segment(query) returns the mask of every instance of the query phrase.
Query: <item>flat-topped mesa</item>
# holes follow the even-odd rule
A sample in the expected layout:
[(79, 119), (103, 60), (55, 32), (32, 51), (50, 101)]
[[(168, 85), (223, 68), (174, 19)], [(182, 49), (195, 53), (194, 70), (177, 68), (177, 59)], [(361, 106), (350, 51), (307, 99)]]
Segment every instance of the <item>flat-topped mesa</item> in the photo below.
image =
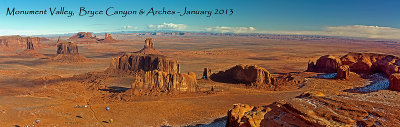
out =
[(134, 53), (149, 54), (161, 54), (161, 52), (160, 52), (154, 48), (153, 38), (152, 40), (152, 38), (146, 38), (144, 48), (139, 51), (138, 51)]
[(80, 32), (76, 34), (69, 38), (70, 39), (97, 39), (91, 35), (93, 34), (89, 32), (88, 32)]
[(70, 37), (68, 40), (73, 41), (77, 43), (94, 43), (98, 42), (99, 39), (95, 37), (93, 37), (92, 33), (88, 32), (80, 32)]
[(382, 73), (389, 77), (391, 74), (400, 72), (400, 58), (396, 56), (383, 54), (371, 53), (354, 53), (350, 52), (344, 56), (339, 59), (335, 57), (331, 56), (324, 56), (318, 59), (316, 64), (314, 65), (310, 65), (309, 63), (307, 71), (310, 71), (324, 73), (335, 73), (338, 68), (342, 65), (347, 65), (350, 67), (350, 71), (360, 74), (364, 74), (369, 75), (375, 73)]
[(225, 71), (221, 71), (215, 74), (212, 74), (210, 78), (215, 81), (225, 82), (230, 83), (240, 83), (247, 84), (252, 86), (261, 87), (267, 87), (273, 83), (272, 81), (274, 80), (270, 73), (265, 69), (261, 67), (256, 66), (242, 65), (237, 65)]
[[(13, 50), (22, 48), (27, 49), (33, 49), (39, 47), (40, 44), (42, 39), (38, 37), (30, 37), (12, 36), (0, 36), (0, 47), (3, 47), (7, 49), (5, 50), (9, 50), (11, 49)], [(34, 46), (36, 47), (33, 47)]]
[(179, 65), (177, 61), (175, 60), (162, 55), (150, 54), (130, 53), (125, 53), (125, 54), (119, 57), (113, 58), (109, 69), (116, 71), (129, 72), (150, 71), (156, 70), (161, 71), (163, 71), (169, 73), (180, 73), (179, 69)]
[(59, 43), (57, 46), (57, 54), (78, 54), (78, 47), (76, 43), (70, 42), (62, 42), (64, 43)]

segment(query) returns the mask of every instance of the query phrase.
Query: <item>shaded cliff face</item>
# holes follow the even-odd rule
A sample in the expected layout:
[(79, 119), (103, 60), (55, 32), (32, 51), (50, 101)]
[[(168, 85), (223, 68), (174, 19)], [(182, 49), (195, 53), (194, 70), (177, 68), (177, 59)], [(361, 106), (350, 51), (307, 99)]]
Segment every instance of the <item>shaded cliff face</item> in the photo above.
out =
[(131, 90), (130, 90), (126, 92), (131, 92), (132, 95), (150, 95), (155, 93), (153, 92), (194, 92), (198, 91), (198, 88), (195, 74), (191, 72), (187, 74), (175, 73), (169, 73), (161, 71), (153, 70), (155, 71), (144, 71), (139, 74), (137, 74), (135, 82), (133, 82), (131, 86)]
[(400, 61), (399, 57), (391, 55), (380, 54), (372, 53), (349, 53), (339, 59), (335, 57), (327, 55), (322, 57), (318, 59), (316, 64), (314, 66), (314, 63), (309, 63), (307, 71), (319, 72), (324, 73), (335, 73), (339, 66), (343, 65), (347, 65), (350, 67), (350, 71), (360, 74), (365, 74), (382, 73), (386, 75), (386, 76), (390, 76), (391, 74), (400, 72), (399, 70), (400, 66)]
[(128, 72), (149, 71), (157, 70), (169, 73), (180, 73), (179, 69), (179, 65), (177, 61), (167, 57), (166, 56), (149, 54), (131, 53), (126, 53), (120, 57), (114, 58), (112, 59), (110, 68), (109, 69), (116, 71)]
[[(270, 105), (256, 107), (243, 104), (236, 104), (232, 109), (228, 111), (227, 127), (237, 127), (241, 126), (252, 127), (283, 126), (314, 126), (318, 127), (329, 126), (396, 126), (400, 117), (396, 114), (400, 114), (400, 110), (391, 110), (400, 108), (397, 104), (399, 101), (398, 99), (394, 100), (389, 98), (381, 98), (383, 97), (382, 93), (358, 94), (352, 94), (329, 96), (325, 96), (324, 94), (316, 92), (307, 92), (298, 97), (284, 102), (276, 102)], [(386, 96), (396, 96), (396, 94), (393, 95), (393, 91), (385, 91), (391, 93), (389, 94), (383, 93)]]
[(219, 81), (231, 83), (238, 83), (251, 84), (256, 86), (266, 84), (271, 84), (272, 78), (269, 72), (265, 69), (261, 67), (256, 66), (242, 65), (238, 65), (236, 66), (231, 68), (225, 71), (221, 71), (215, 74), (212, 74), (210, 78), (215, 81)]
[(70, 42), (65, 42), (57, 44), (57, 54), (78, 54), (78, 47), (76, 43)]

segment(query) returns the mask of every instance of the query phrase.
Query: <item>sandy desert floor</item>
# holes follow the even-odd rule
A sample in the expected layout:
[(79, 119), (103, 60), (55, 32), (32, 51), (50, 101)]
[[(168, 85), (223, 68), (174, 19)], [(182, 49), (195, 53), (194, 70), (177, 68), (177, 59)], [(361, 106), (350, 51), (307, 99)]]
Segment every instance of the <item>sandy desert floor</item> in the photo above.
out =
[[(79, 93), (66, 93), (64, 97), (52, 97), (36, 96), (30, 92), (34, 85), (33, 80), (45, 76), (58, 75), (65, 78), (89, 72), (98, 72), (103, 71), (109, 67), (111, 58), (118, 56), (125, 52), (139, 51), (143, 46), (144, 37), (125, 35), (114, 35), (118, 38), (123, 38), (123, 41), (116, 43), (92, 44), (79, 44), (79, 52), (90, 60), (86, 62), (67, 63), (52, 62), (46, 59), (13, 57), (20, 51), (0, 53), (0, 126), (18, 126), (35, 125), (35, 120), (40, 118), (40, 126), (179, 126), (187, 126), (198, 125), (209, 126), (213, 125), (223, 126), (227, 111), (236, 103), (243, 103), (256, 106), (266, 105), (276, 101), (292, 98), (310, 89), (319, 89), (327, 93), (344, 90), (365, 85), (366, 79), (360, 79), (354, 82), (343, 81), (342, 85), (332, 87), (336, 82), (330, 83), (329, 79), (316, 80), (303, 84), (306, 86), (295, 90), (285, 91), (270, 91), (248, 88), (241, 85), (220, 83), (211, 81), (199, 80), (201, 88), (205, 90), (215, 85), (219, 93), (211, 94), (197, 93), (178, 95), (139, 97), (130, 102), (94, 102), (90, 100), (90, 94), (79, 95)], [(179, 36), (163, 37), (155, 36), (155, 48), (170, 57), (177, 59), (181, 66), (181, 72), (185, 73), (191, 71), (196, 73), (199, 78), (204, 68), (208, 67), (214, 72), (225, 70), (238, 64), (259, 65), (274, 74), (306, 71), (308, 60), (315, 60), (325, 54), (343, 55), (349, 52), (370, 52), (391, 54), (399, 56), (400, 52), (396, 49), (400, 47), (399, 43), (387, 43), (374, 41), (356, 40), (346, 41), (338, 39), (324, 40), (277, 40), (254, 37), (216, 36)], [(50, 38), (54, 41), (48, 42), (37, 51), (51, 58), (56, 52), (56, 47), (50, 45), (55, 43), (56, 38)], [(129, 87), (132, 81), (130, 77), (105, 81), (111, 86)], [(71, 95), (82, 99), (80, 101), (68, 99)], [(104, 107), (110, 107), (110, 111), (106, 111)], [(109, 123), (109, 119), (113, 119), (114, 123)]]

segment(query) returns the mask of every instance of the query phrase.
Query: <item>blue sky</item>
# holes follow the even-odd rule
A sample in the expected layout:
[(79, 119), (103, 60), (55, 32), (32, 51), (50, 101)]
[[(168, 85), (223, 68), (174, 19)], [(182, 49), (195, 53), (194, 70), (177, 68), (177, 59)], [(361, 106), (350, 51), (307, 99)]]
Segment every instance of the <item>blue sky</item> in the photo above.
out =
[[(247, 33), (276, 33), (299, 34), (313, 34), (332, 35), (343, 34), (343, 32), (362, 32), (369, 31), (373, 33), (360, 33), (364, 36), (370, 34), (375, 34), (380, 35), (377, 37), (385, 36), (390, 32), (399, 32), (400, 24), (400, 1), (380, 0), (139, 0), (85, 0), (41, 0), (37, 1), (27, 0), (2, 0), (0, 3), (0, 35), (17, 34), (49, 34), (72, 33), (81, 31), (98, 32), (112, 32), (124, 30), (129, 31), (145, 31), (168, 30), (191, 31), (222, 32)], [(115, 10), (134, 10), (145, 9), (145, 12), (152, 7), (156, 9), (162, 9), (164, 6), (168, 10), (184, 11), (185, 6), (192, 10), (234, 9), (234, 15), (213, 15), (209, 17), (202, 15), (189, 16), (169, 15), (148, 16), (138, 15), (130, 15), (126, 17), (98, 15), (93, 17), (83, 16), (77, 16), (79, 12), (79, 7), (84, 7), (88, 10), (105, 10), (109, 7), (115, 7)], [(57, 7), (57, 8), (64, 7), (75, 12), (75, 16), (71, 17), (64, 15), (51, 16), (49, 15), (28, 15), (6, 16), (6, 11), (8, 7), (18, 10), (42, 10)]]

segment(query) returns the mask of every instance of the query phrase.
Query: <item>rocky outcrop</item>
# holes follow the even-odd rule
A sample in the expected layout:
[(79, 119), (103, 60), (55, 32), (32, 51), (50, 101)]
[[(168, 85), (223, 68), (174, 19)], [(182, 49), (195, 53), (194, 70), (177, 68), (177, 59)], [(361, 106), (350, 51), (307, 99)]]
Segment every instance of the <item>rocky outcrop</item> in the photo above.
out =
[(237, 65), (225, 71), (221, 71), (215, 74), (212, 74), (211, 77), (212, 80), (217, 81), (231, 83), (240, 83), (247, 84), (251, 86), (255, 86), (260, 87), (264, 86), (268, 84), (272, 84), (273, 79), (270, 73), (265, 69), (261, 67), (256, 66), (242, 65)]
[(78, 43), (94, 43), (98, 42), (99, 39), (95, 37), (93, 37), (92, 33), (88, 32), (80, 32), (70, 37), (68, 40), (71, 41)]
[[(29, 49), (33, 49), (39, 47), (41, 43), (42, 38), (36, 37), (30, 37), (12, 36), (0, 36), (0, 48), (4, 48), (4, 50), (14, 50), (24, 48)], [(34, 46), (36, 47), (33, 47)]]
[(111, 43), (116, 42), (118, 41), (114, 39), (111, 34), (109, 34), (105, 33), (105, 38), (103, 39), (98, 39), (98, 43)]
[(105, 33), (105, 35), (104, 39), (99, 39), (95, 34), (93, 37), (93, 34), (88, 32), (80, 32), (70, 37), (68, 40), (73, 41), (77, 43), (109, 43), (118, 42), (117, 40), (113, 38), (111, 34), (109, 34)]
[(57, 53), (55, 57), (51, 59), (54, 61), (63, 62), (80, 62), (88, 60), (84, 57), (85, 56), (80, 55), (78, 51), (78, 47), (76, 43), (72, 42), (62, 42), (57, 44)]
[(146, 38), (144, 48), (139, 51), (138, 51), (134, 53), (149, 54), (161, 54), (161, 52), (160, 52), (154, 48), (153, 38), (152, 40), (152, 38)]
[(76, 39), (97, 39), (91, 35), (93, 34), (89, 32), (80, 32), (70, 37), (69, 39), (73, 40)]
[(206, 79), (209, 80), (211, 75), (212, 74), (211, 69), (207, 68), (204, 68), (202, 79)]
[(151, 71), (156, 70), (165, 72), (170, 73), (179, 73), (179, 65), (177, 61), (162, 55), (149, 54), (131, 53), (126, 53), (120, 57), (114, 58), (113, 57), (109, 70), (123, 72), (132, 72), (147, 71)]
[(337, 71), (337, 75), (336, 78), (338, 79), (342, 79), (346, 80), (349, 79), (350, 75), (350, 67), (347, 65), (343, 65), (339, 67)]
[(396, 73), (392, 74), (389, 78), (389, 88), (387, 89), (395, 91), (400, 91), (400, 73)]
[(316, 64), (314, 65), (313, 66), (312, 62), (307, 66), (309, 66), (307, 70), (308, 71), (318, 72), (323, 73), (335, 73), (338, 67), (342, 65), (347, 65), (349, 66), (351, 71), (360, 74), (365, 74), (369, 75), (375, 73), (382, 73), (386, 75), (386, 76), (390, 76), (391, 74), (400, 72), (400, 61), (399, 57), (391, 55), (380, 54), (372, 53), (349, 53), (339, 59), (330, 55), (324, 56), (318, 59)]
[(340, 65), (342, 64), (339, 58), (337, 58), (331, 55), (327, 55), (320, 57), (317, 61), (315, 65), (314, 62), (309, 62), (307, 71), (313, 72), (326, 73), (335, 73)]
[(59, 43), (57, 46), (57, 54), (78, 54), (78, 47), (76, 43), (70, 42), (66, 42), (62, 43)]
[(187, 73), (189, 74), (173, 73), (169, 73), (161, 71), (153, 70), (155, 71), (149, 71), (141, 72), (141, 74), (137, 74), (135, 82), (131, 84), (131, 91), (130, 91), (132, 95), (150, 95), (154, 92), (196, 92), (198, 89), (196, 78), (196, 75), (192, 72)]
[[(226, 127), (253, 127), (286, 126), (311, 126), (315, 127), (332, 126), (396, 126), (400, 117), (397, 115), (400, 111), (392, 109), (399, 109), (398, 100), (394, 101), (393, 99), (387, 98), (379, 93), (373, 93), (372, 95), (354, 94), (327, 96), (318, 92), (312, 91), (310, 92), (306, 92), (298, 97), (285, 101), (276, 102), (269, 105), (256, 107), (243, 104), (237, 104), (230, 110), (228, 112)], [(391, 97), (397, 96), (394, 93)], [(362, 99), (353, 99), (355, 98), (364, 98)], [(389, 96), (387, 93), (385, 96)]]
[(34, 50), (35, 48), (34, 47), (34, 43), (33, 43), (31, 38), (29, 36), (26, 41), (27, 46), (27, 50)]

